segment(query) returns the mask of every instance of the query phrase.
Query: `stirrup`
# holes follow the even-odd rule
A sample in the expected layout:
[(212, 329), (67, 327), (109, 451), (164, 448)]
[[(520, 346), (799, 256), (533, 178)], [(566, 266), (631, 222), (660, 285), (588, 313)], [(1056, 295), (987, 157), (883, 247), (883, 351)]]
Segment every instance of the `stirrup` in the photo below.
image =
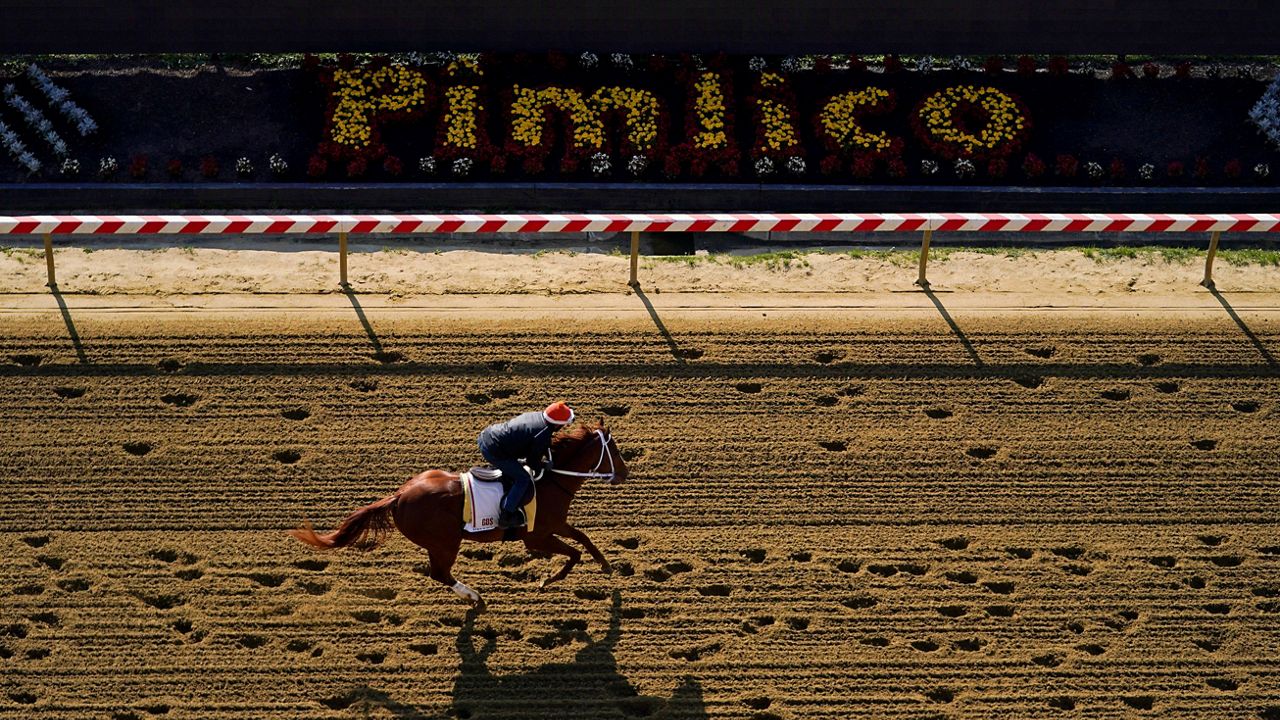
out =
[(523, 509), (518, 509), (514, 511), (500, 511), (499, 518), (499, 528), (506, 529), (524, 527), (527, 522)]

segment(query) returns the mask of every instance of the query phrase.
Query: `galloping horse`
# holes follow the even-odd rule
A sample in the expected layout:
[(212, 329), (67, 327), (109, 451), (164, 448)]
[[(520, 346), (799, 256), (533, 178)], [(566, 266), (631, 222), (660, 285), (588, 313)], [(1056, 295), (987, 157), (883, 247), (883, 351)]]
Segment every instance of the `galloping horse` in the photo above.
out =
[[(475, 606), (483, 603), (479, 594), (451, 575), (462, 539), (484, 543), (504, 540), (509, 531), (499, 529), (467, 533), (463, 528), (463, 490), (459, 475), (432, 468), (412, 478), (395, 493), (349, 514), (335, 531), (319, 535), (309, 525), (288, 532), (291, 536), (314, 547), (326, 550), (347, 547), (370, 551), (382, 544), (393, 524), (402, 534), (429, 553), (430, 576)], [(537, 508), (533, 532), (522, 528), (514, 532), (532, 554), (562, 554), (569, 558), (560, 570), (542, 582), (543, 586), (564, 578), (580, 560), (582, 553), (559, 538), (571, 538), (582, 545), (608, 574), (612, 566), (584, 532), (567, 523), (569, 505), (587, 478), (601, 478), (616, 486), (626, 480), (630, 472), (603, 419), (594, 426), (579, 425), (560, 432), (552, 442), (550, 462), (542, 479), (536, 484)]]

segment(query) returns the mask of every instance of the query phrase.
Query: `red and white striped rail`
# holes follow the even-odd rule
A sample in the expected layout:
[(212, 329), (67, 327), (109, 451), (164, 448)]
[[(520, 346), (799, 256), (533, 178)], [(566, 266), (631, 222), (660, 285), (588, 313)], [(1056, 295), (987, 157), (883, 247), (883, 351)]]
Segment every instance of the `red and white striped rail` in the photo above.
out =
[(1150, 233), (1183, 232), (1280, 232), (1280, 214), (1027, 214), (1005, 213), (874, 214), (763, 214), (759, 213), (649, 214), (612, 214), (288, 215), (0, 216), (0, 235), (83, 235), (354, 234), (654, 232), (969, 232)]

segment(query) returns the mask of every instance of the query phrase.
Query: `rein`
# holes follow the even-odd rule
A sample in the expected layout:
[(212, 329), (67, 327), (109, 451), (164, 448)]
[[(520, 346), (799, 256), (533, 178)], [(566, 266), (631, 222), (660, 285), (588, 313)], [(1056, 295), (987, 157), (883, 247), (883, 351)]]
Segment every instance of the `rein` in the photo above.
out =
[[(612, 481), (616, 476), (616, 468), (612, 454), (608, 452), (608, 445), (611, 440), (611, 435), (607, 435), (604, 431), (599, 429), (594, 431), (601, 444), (601, 451), (600, 456), (594, 468), (590, 471), (583, 472), (563, 470), (554, 467), (554, 462), (549, 449), (548, 454), (549, 463), (548, 472), (573, 477), (606, 479)], [(609, 473), (599, 472), (607, 457), (610, 469)]]

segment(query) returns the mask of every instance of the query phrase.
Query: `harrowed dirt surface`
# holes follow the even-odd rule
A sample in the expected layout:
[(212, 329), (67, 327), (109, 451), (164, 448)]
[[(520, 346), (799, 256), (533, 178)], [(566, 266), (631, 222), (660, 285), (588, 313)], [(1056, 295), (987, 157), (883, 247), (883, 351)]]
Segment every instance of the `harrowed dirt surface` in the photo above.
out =
[[(996, 296), (906, 293), (861, 298), (638, 295), (387, 299), (363, 296), (149, 298), (6, 296), (0, 324), (0, 717), (65, 719), (480, 718), (1136, 718), (1275, 720), (1280, 714), (1280, 304), (1274, 294), (1088, 298), (1074, 307), (1034, 308)], [(536, 588), (562, 561), (530, 558), (519, 544), (468, 545), (454, 572), (489, 602), (478, 614), (426, 576), (426, 556), (398, 534), (379, 551), (318, 553), (283, 535), (306, 517), (325, 529), (427, 467), (462, 468), (478, 460), (474, 437), (485, 423), (564, 397), (590, 419), (604, 414), (631, 463), (632, 479), (621, 487), (587, 484), (571, 514), (616, 565), (611, 577), (587, 560), (559, 586)]]

